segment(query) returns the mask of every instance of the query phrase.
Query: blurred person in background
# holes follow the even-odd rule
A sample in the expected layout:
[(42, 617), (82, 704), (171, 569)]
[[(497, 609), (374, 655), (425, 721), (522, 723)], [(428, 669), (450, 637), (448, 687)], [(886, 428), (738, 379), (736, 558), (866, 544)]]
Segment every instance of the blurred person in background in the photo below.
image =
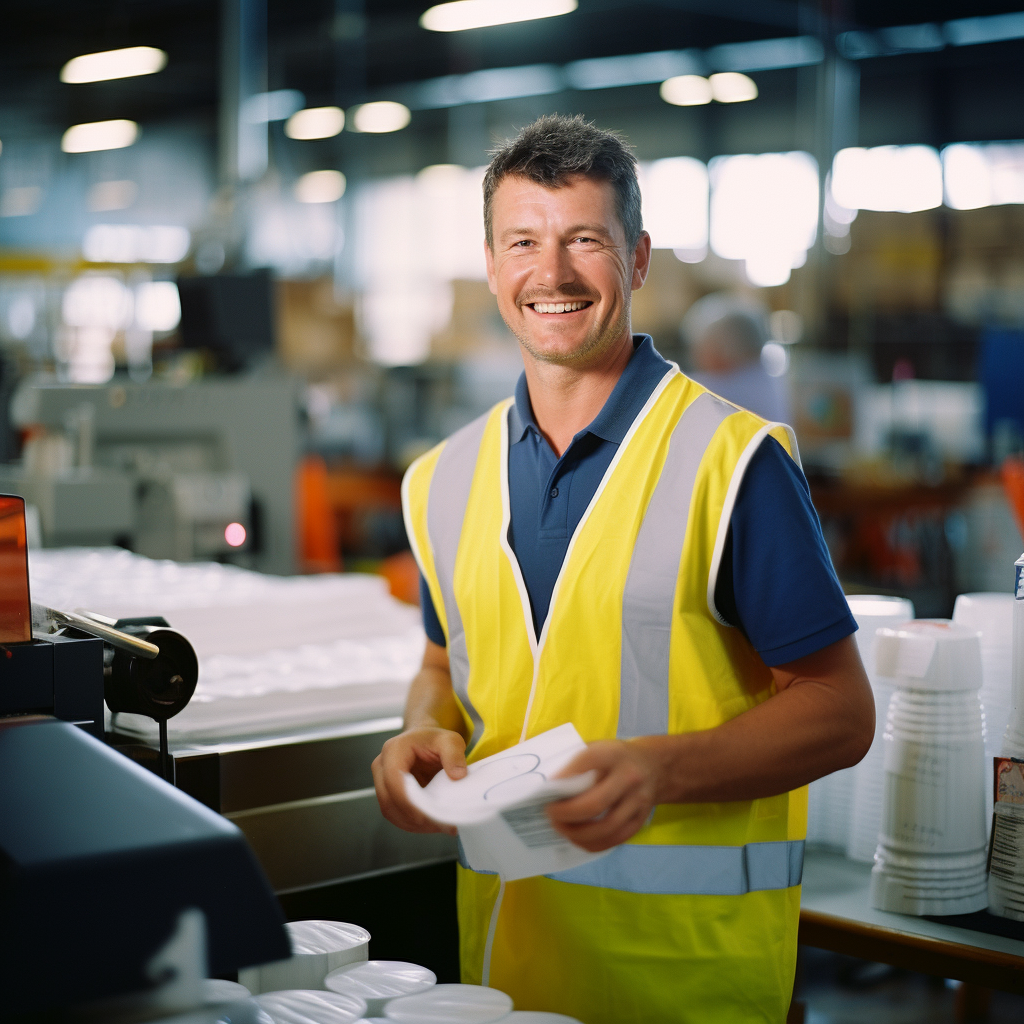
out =
[(762, 360), (762, 349), (770, 340), (768, 315), (760, 305), (750, 300), (725, 293), (712, 293), (695, 302), (683, 319), (680, 330), (690, 354), (692, 365), (689, 376), (718, 395), (773, 422), (789, 423), (791, 413), (787, 386), (783, 377), (770, 375)]

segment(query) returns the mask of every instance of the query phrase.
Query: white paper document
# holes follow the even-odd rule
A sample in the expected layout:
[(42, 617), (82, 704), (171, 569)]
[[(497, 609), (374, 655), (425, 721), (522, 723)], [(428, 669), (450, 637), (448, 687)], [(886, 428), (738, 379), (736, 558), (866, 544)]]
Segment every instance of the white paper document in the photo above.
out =
[(507, 881), (557, 872), (581, 865), (604, 855), (591, 853), (570, 842), (553, 829), (545, 811), (547, 803), (582, 793), (596, 782), (595, 771), (562, 779), (555, 778), (586, 745), (570, 722), (469, 766), (466, 778), (452, 781), (442, 770), (423, 789), (410, 774), (405, 776), (406, 795), (416, 808), (436, 822), (457, 826), (465, 856), (473, 870), (495, 872)]

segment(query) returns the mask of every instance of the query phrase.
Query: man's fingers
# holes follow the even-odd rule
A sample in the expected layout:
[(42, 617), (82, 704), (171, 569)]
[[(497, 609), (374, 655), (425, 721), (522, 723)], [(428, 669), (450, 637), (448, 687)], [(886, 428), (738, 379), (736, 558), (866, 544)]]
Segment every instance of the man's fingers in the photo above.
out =
[(462, 737), (455, 733), (451, 732), (443, 735), (438, 747), (442, 766), (448, 776), (454, 780), (464, 778), (468, 771), (465, 754), (465, 742)]
[(636, 786), (638, 780), (633, 778), (633, 773), (625, 770), (609, 772), (593, 786), (582, 794), (552, 803), (548, 806), (548, 812), (553, 822), (570, 824), (588, 821), (618, 804), (629, 791)]
[(597, 741), (588, 745), (586, 749), (582, 751), (564, 768), (555, 777), (561, 779), (585, 773), (594, 769), (600, 773), (608, 771), (616, 762), (619, 756), (618, 745), (610, 742)]
[(592, 853), (599, 853), (633, 838), (643, 826), (647, 819), (648, 809), (630, 804), (616, 809), (598, 821), (593, 821), (578, 825), (559, 825), (555, 826), (566, 839)]
[(422, 833), (435, 832), (447, 832), (454, 835), (454, 830), (433, 821), (412, 805), (405, 794), (403, 762), (410, 759), (401, 757), (400, 750), (385, 751), (374, 760), (371, 766), (376, 792), (383, 816), (390, 822), (407, 831)]

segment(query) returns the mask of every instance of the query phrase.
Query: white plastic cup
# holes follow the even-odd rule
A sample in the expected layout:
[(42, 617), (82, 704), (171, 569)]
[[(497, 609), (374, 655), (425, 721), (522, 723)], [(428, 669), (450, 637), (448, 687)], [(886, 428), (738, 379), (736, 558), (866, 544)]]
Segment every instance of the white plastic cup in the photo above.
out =
[(327, 974), (345, 965), (367, 960), (370, 933), (359, 926), (343, 922), (324, 920), (308, 920), (286, 923), (293, 954), (286, 959), (239, 971), (239, 982), (255, 994), (284, 990), (297, 990), (322, 989)]
[(418, 994), (426, 991), (436, 984), (436, 975), (426, 968), (405, 962), (370, 960), (344, 966), (328, 974), (324, 981), (324, 987), (328, 990), (350, 995), (361, 999), (366, 1003), (368, 1016), (383, 1016), (388, 1002), (396, 998)]
[(981, 685), (980, 638), (976, 632), (946, 620), (916, 620), (894, 629), (878, 630), (876, 662), (879, 673), (893, 678), (896, 686), (888, 711), (884, 739), (885, 788), (881, 831), (871, 878), (871, 905), (877, 909), (916, 915), (958, 915), (984, 909), (987, 904), (986, 862), (985, 771), (982, 709), (977, 695)]
[(492, 1024), (505, 1019), (513, 1010), (513, 1001), (507, 994), (489, 987), (457, 984), (436, 985), (425, 993), (395, 999), (388, 1003), (385, 1019), (402, 1024)]
[(351, 996), (322, 990), (282, 990), (262, 994), (255, 998), (261, 1010), (269, 1016), (274, 1024), (353, 1024), (365, 1015), (366, 1008), (364, 1002)]
[(878, 674), (875, 667), (875, 652), (876, 636), (878, 628), (892, 628), (914, 618), (915, 611), (912, 602), (903, 598), (878, 595), (856, 595), (848, 598), (848, 603), (859, 628), (855, 637), (871, 685), (875, 703), (875, 735), (869, 751), (857, 765), (827, 778), (852, 777), (849, 826), (845, 852), (850, 859), (866, 863), (873, 863), (881, 821), (884, 772), (883, 757), (883, 735), (885, 730), (886, 714), (893, 690), (892, 680)]

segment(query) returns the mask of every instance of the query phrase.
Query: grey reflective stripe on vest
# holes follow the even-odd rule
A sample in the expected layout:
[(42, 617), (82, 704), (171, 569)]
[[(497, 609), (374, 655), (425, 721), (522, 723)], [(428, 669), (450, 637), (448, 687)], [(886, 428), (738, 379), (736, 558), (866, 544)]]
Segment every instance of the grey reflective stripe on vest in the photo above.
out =
[(785, 889), (799, 884), (802, 876), (804, 840), (750, 843), (744, 846), (707, 846), (626, 844), (616, 848), (600, 859), (547, 877), (560, 881), (643, 894), (670, 895), (741, 895), (754, 891)]
[(469, 664), (467, 644), (460, 613), (454, 595), (455, 561), (482, 437), (489, 418), (487, 413), (459, 430), (449, 438), (439, 456), (430, 484), (427, 507), (427, 529), (432, 549), (436, 574), (442, 595), (448, 630), (448, 652), (453, 688), (474, 725), (467, 749), (471, 749), (483, 730), (482, 719), (470, 701), (468, 694)]
[(624, 739), (645, 735), (660, 735), (668, 733), (669, 661), (675, 594), (691, 499), (701, 459), (719, 425), (737, 409), (709, 393), (703, 393), (687, 407), (673, 431), (666, 460), (635, 542), (623, 598), (620, 709), (616, 737)]

